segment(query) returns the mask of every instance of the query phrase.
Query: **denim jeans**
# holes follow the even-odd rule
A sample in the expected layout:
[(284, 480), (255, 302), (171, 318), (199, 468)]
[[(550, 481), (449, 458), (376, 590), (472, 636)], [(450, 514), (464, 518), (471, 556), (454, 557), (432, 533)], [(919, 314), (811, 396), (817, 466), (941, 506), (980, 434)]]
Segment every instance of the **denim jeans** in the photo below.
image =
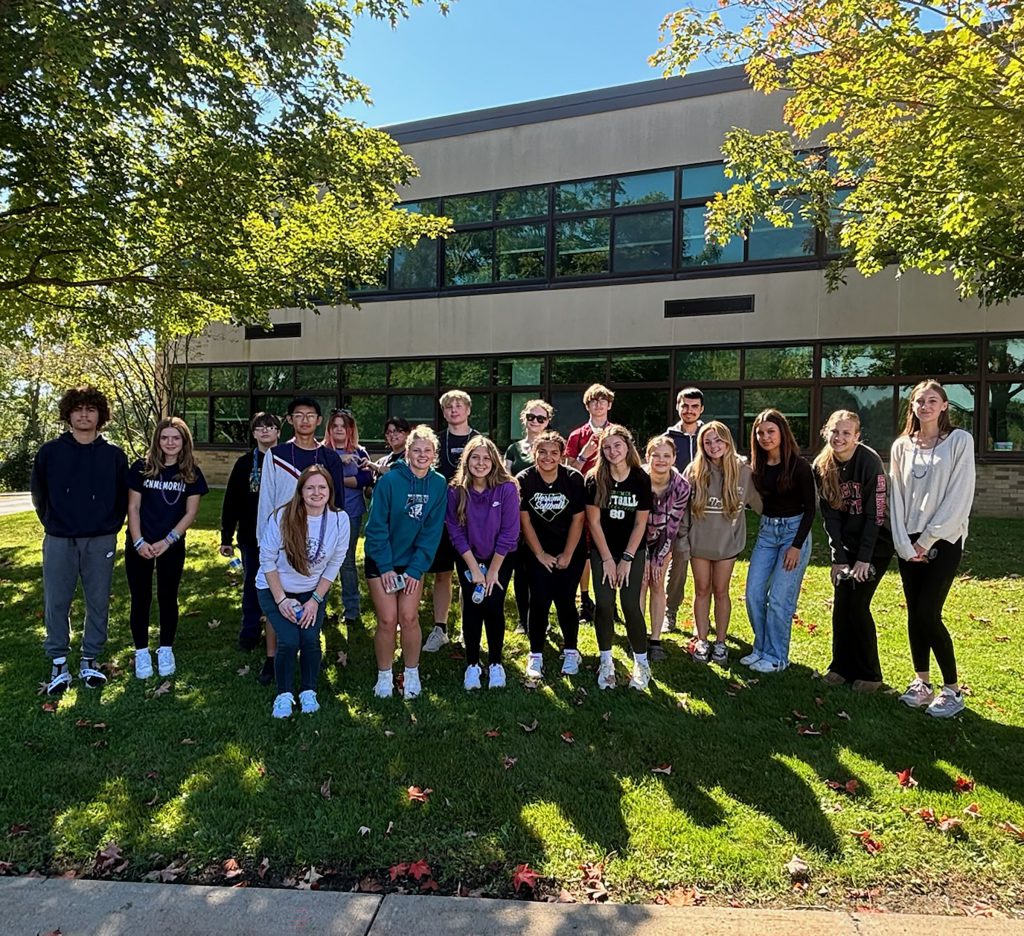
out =
[(259, 547), (255, 545), (240, 545), (239, 549), (243, 566), (243, 578), (241, 608), (242, 618), (239, 636), (242, 640), (258, 641), (261, 634), (261, 620), (262, 610), (259, 603), (256, 586), (256, 577), (259, 567)]
[(754, 652), (771, 662), (787, 665), (793, 616), (796, 610), (802, 580), (810, 557), (812, 538), (808, 535), (801, 549), (797, 566), (791, 571), (783, 570), (783, 560), (786, 552), (791, 546), (802, 519), (802, 515), (791, 517), (762, 517), (757, 538), (750, 557), (745, 597), (748, 616), (754, 633)]
[(363, 515), (356, 518), (350, 517), (350, 534), (347, 552), (340, 571), (340, 576), (342, 597), (343, 615), (346, 621), (357, 620), (360, 616), (360, 601), (359, 578), (356, 560), (356, 553), (358, 542), (362, 527)]
[[(316, 690), (322, 655), (320, 637), (325, 610), (325, 603), (319, 606), (314, 624), (307, 628), (302, 628), (284, 618), (277, 606), (269, 589), (260, 589), (258, 593), (259, 603), (278, 638), (277, 653), (275, 660), (275, 674), (278, 693), (293, 692), (295, 663), (298, 656), (300, 667), (300, 691)], [(305, 603), (313, 592), (285, 593), (290, 597)]]

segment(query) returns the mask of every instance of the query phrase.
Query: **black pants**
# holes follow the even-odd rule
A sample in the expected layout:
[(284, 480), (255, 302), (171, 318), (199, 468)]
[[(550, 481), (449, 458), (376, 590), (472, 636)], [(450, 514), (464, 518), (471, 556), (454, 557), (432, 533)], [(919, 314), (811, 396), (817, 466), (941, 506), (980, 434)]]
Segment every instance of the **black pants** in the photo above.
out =
[(878, 651), (876, 627), (870, 607), (874, 595), (893, 558), (890, 552), (873, 556), (871, 561), (876, 571), (876, 578), (865, 582), (841, 581), (835, 586), (832, 616), (832, 660), (827, 669), (842, 676), (848, 681), (862, 680), (876, 682), (883, 681)]
[(152, 600), (154, 568), (156, 572), (160, 635), (159, 646), (172, 647), (179, 620), (178, 594), (185, 558), (185, 540), (183, 537), (155, 560), (142, 558), (130, 543), (125, 544), (124, 563), (131, 598), (130, 627), (136, 650), (148, 648), (150, 615)]
[[(513, 587), (519, 620), (523, 625), (527, 624), (530, 607), (530, 566), (533, 560), (532, 554), (526, 543), (521, 541), (514, 556), (514, 569)], [(510, 555), (509, 560), (513, 559)]]
[[(595, 548), (591, 553), (592, 582), (596, 607), (594, 625), (599, 651), (611, 650), (614, 634), (614, 615), (617, 592), (630, 646), (634, 653), (646, 653), (648, 649), (647, 624), (640, 602), (640, 591), (644, 573), (646, 553), (645, 547), (642, 543), (635, 554), (628, 584), (618, 590), (602, 582), (602, 565), (600, 556)], [(620, 557), (614, 557), (618, 563)]]
[(550, 606), (554, 603), (563, 637), (565, 649), (577, 649), (579, 626), (579, 614), (575, 598), (585, 559), (585, 554), (582, 549), (577, 549), (568, 568), (549, 571), (530, 553), (526, 561), (529, 580), (529, 610), (528, 625), (531, 653), (542, 653), (546, 642), (546, 633)]
[(959, 682), (952, 639), (942, 619), (942, 610), (961, 560), (963, 548), (962, 540), (952, 543), (941, 540), (935, 543), (936, 557), (926, 562), (910, 562), (900, 559), (899, 566), (907, 607), (908, 633), (913, 665), (916, 672), (927, 672), (930, 667), (930, 657), (933, 652), (941, 671), (944, 684), (953, 685)]
[(464, 578), (467, 567), (460, 555), (456, 559), (456, 569), (459, 577), (462, 612), (463, 642), (465, 647), (467, 665), (479, 665), (482, 634), (486, 628), (489, 664), (501, 664), (505, 626), (504, 603), (514, 566), (514, 556), (508, 556), (503, 560), (499, 575), (500, 588), (496, 585), (490, 596), (485, 597), (482, 603), (474, 603), (471, 598), (476, 587)]

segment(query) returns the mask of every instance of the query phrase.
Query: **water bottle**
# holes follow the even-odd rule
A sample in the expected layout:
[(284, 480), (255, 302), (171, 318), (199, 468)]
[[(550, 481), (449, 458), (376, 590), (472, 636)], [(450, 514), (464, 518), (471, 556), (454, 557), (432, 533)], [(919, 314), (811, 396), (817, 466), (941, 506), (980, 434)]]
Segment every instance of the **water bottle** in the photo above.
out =
[(293, 598), (290, 600), (290, 604), (296, 619), (300, 618), (302, 613), (303, 605), (299, 600)]
[[(851, 568), (847, 567), (838, 571), (836, 577), (838, 581), (845, 582), (845, 581), (856, 582), (853, 576), (853, 572)], [(874, 565), (870, 564), (868, 568), (867, 582), (873, 581), (876, 577), (877, 573)]]
[[(471, 599), (474, 604), (479, 604), (483, 602), (486, 596), (486, 589), (484, 584), (477, 584), (474, 588)], [(473, 583), (472, 575), (469, 569), (466, 569), (464, 574), (468, 582)], [(487, 571), (487, 567), (480, 563), (479, 569), (486, 577)]]
[(236, 575), (242, 574), (243, 570), (243, 562), (238, 556), (232, 556), (228, 562), (228, 569), (231, 574)]

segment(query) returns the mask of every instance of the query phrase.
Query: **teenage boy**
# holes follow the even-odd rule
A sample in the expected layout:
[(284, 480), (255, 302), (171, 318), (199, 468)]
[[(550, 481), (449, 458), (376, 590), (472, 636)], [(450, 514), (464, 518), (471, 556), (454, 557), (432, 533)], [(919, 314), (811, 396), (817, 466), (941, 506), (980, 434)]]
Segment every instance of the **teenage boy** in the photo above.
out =
[[(609, 422), (608, 414), (613, 405), (615, 393), (601, 384), (595, 383), (586, 390), (583, 396), (583, 403), (589, 415), (588, 421), (570, 433), (566, 444), (565, 463), (570, 467), (576, 468), (585, 476), (596, 462), (598, 451), (598, 437), (601, 431)], [(580, 582), (580, 621), (593, 621), (595, 606), (589, 594), (590, 574), (590, 563), (589, 558), (585, 563)]]
[(107, 642), (109, 604), (117, 536), (127, 513), (127, 459), (124, 452), (98, 434), (110, 419), (110, 407), (104, 394), (89, 385), (67, 390), (59, 401), (59, 415), (69, 430), (41, 446), (34, 459), (30, 487), (33, 504), (44, 529), (42, 567), (46, 637), (43, 648), (52, 662), (47, 694), (61, 694), (71, 685), (72, 677), (67, 660), (70, 649), (70, 607), (81, 578), (85, 609), (79, 676), (88, 688), (100, 688), (107, 680), (97, 661)]
[[(292, 498), (299, 477), (304, 470), (315, 463), (326, 467), (333, 481), (336, 506), (343, 497), (343, 466), (340, 458), (333, 449), (317, 441), (317, 431), (322, 422), (322, 411), (318, 401), (309, 396), (299, 396), (290, 402), (287, 409), (287, 421), (294, 431), (293, 440), (272, 447), (263, 461), (260, 483), (256, 527), (257, 543), (262, 539), (265, 528), (276, 510), (286, 505)], [(274, 659), (277, 647), (276, 636), (269, 622), (266, 627), (267, 645), (266, 659), (258, 679), (263, 685), (270, 685), (274, 680)], [(341, 523), (347, 527), (347, 515)]]
[[(446, 426), (439, 434), (438, 469), (449, 485), (455, 475), (464, 449), (469, 440), (480, 433), (468, 425), (472, 409), (471, 397), (465, 391), (454, 389), (443, 394), (439, 400)], [(433, 595), (434, 627), (424, 642), (422, 648), (424, 652), (435, 652), (449, 642), (446, 631), (452, 596), (452, 574), (455, 567), (456, 553), (446, 530), (443, 526), (441, 538), (433, 563), (428, 571), (435, 574)]]
[[(680, 421), (667, 429), (667, 434), (671, 436), (676, 446), (676, 469), (681, 472), (690, 464), (696, 453), (696, 436), (703, 423), (700, 417), (704, 411), (704, 396), (701, 390), (693, 386), (682, 389), (677, 395), (676, 406)], [(689, 543), (685, 537), (676, 539), (673, 548), (666, 586), (667, 605), (662, 630), (671, 631), (675, 628), (678, 611), (683, 599), (689, 561)], [(664, 651), (658, 639), (651, 644), (651, 660), (656, 661), (664, 658)]]
[(259, 566), (259, 548), (256, 532), (256, 527), (262, 471), (265, 456), (279, 441), (281, 421), (276, 415), (260, 411), (253, 416), (250, 425), (255, 447), (237, 459), (229, 476), (222, 506), (220, 555), (230, 558), (234, 555), (233, 541), (236, 535), (243, 568), (242, 618), (238, 641), (238, 649), (247, 652), (254, 650), (260, 638), (262, 612), (258, 601), (255, 582)]

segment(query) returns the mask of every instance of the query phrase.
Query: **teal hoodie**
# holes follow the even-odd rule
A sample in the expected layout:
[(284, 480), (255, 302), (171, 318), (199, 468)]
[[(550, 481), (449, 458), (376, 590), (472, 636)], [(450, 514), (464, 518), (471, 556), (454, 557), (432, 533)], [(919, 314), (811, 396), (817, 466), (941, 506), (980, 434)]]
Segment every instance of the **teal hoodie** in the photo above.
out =
[(421, 580), (432, 563), (440, 541), (447, 502), (447, 484), (443, 476), (431, 468), (422, 480), (415, 476), (405, 461), (399, 461), (378, 481), (374, 490), (365, 531), (364, 551), (382, 573), (404, 567), (406, 574)]

